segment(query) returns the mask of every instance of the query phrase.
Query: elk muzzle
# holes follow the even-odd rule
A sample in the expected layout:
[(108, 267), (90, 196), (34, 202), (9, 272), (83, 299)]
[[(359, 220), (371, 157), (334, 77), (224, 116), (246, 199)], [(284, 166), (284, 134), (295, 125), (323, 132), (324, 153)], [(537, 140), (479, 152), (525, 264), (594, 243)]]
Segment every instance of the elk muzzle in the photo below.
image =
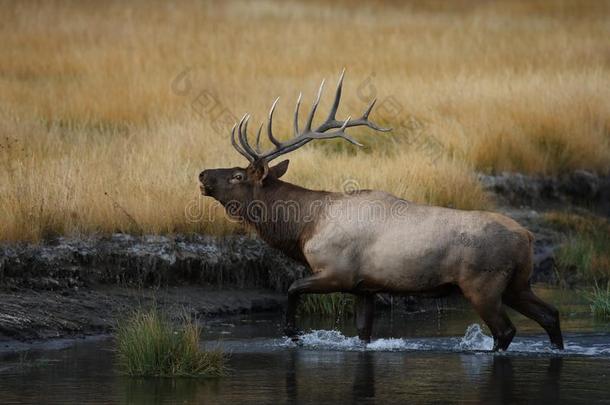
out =
[(202, 195), (206, 195), (209, 196), (213, 193), (215, 180), (210, 175), (210, 171), (208, 170), (204, 170), (199, 174), (200, 188)]

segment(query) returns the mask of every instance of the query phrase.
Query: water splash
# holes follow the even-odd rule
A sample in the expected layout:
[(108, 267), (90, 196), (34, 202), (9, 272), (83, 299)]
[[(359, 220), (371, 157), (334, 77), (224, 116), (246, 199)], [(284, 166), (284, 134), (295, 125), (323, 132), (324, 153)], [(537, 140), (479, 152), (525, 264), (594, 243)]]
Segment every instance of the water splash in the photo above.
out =
[(299, 344), (305, 347), (313, 348), (332, 349), (357, 350), (364, 349), (366, 345), (357, 337), (346, 337), (341, 332), (334, 330), (314, 330), (302, 336), (301, 336)]
[(314, 330), (301, 336), (298, 343), (294, 343), (291, 339), (287, 338), (279, 345), (286, 347), (293, 347), (298, 346), (310, 349), (357, 351), (397, 351), (420, 350), (432, 350), (433, 348), (429, 347), (418, 339), (414, 340), (398, 338), (391, 338), (377, 339), (368, 344), (366, 344), (357, 337), (346, 337), (341, 332), (334, 330)]
[[(479, 324), (471, 324), (467, 328), (463, 337), (399, 338), (386, 338), (376, 339), (368, 344), (363, 343), (358, 337), (348, 337), (336, 330), (314, 330), (301, 336), (297, 344), (287, 338), (275, 342), (276, 347), (301, 347), (314, 350), (349, 351), (423, 351), (456, 352), (489, 351), (493, 346), (493, 338), (485, 333)], [(543, 354), (592, 356), (610, 356), (610, 340), (607, 335), (590, 335), (572, 336), (570, 340), (566, 342), (565, 350), (561, 351), (552, 349), (549, 344), (547, 337), (542, 335), (516, 338), (510, 346), (506, 354), (524, 355)]]
[(472, 324), (467, 327), (465, 334), (457, 346), (457, 349), (462, 350), (491, 350), (493, 347), (493, 338), (484, 334), (480, 325), (478, 324)]

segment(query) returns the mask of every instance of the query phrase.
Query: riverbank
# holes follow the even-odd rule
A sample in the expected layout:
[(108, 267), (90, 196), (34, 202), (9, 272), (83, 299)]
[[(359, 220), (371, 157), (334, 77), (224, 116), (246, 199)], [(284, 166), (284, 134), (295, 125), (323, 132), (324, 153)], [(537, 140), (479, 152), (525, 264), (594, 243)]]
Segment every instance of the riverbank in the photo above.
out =
[(0, 247), (0, 341), (48, 339), (110, 332), (120, 318), (139, 306), (156, 305), (176, 319), (185, 313), (196, 318), (205, 318), (251, 311), (279, 310), (285, 300), (284, 292), (295, 279), (304, 276), (306, 269), (267, 246), (262, 241), (242, 236), (219, 238), (196, 236), (192, 237), (134, 236), (116, 234), (109, 237), (61, 238), (41, 244), (6, 244)]
[(0, 346), (15, 341), (32, 341), (106, 334), (114, 331), (117, 322), (127, 316), (135, 309), (155, 306), (174, 319), (186, 316), (203, 320), (218, 317), (251, 312), (278, 311), (284, 304), (286, 298), (283, 294), (262, 290), (239, 290), (235, 289), (213, 290), (197, 286), (166, 287), (158, 289), (139, 289), (109, 286), (100, 286), (96, 288), (84, 288), (77, 291), (49, 291), (23, 290), (12, 292), (0, 292), (2, 310), (0, 314)]

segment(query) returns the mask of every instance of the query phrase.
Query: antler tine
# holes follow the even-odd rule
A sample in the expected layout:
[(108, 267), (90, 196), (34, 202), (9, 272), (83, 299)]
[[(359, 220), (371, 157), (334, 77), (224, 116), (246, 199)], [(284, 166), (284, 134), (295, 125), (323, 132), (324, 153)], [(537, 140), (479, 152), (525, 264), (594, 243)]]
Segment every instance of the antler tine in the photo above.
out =
[(234, 124), (231, 130), (231, 142), (233, 147), (242, 155), (251, 162), (254, 161), (253, 157), (246, 153), (237, 143), (235, 139), (235, 130), (238, 124)]
[[(357, 126), (366, 126), (377, 131), (383, 132), (387, 132), (392, 130), (392, 128), (384, 128), (379, 126), (373, 122), (368, 119), (368, 117), (373, 108), (376, 103), (376, 99), (374, 99), (369, 105), (363, 114), (360, 118), (349, 121), (346, 128)], [(324, 132), (331, 129), (338, 128), (344, 123), (342, 121), (332, 120), (327, 120), (319, 126), (316, 130), (316, 132)]]
[(305, 132), (310, 132), (313, 119), (319, 103), (321, 98), (321, 96), (325, 82), (325, 79), (323, 79), (320, 86), (315, 100), (310, 111), (305, 129)]
[(273, 103), (270, 109), (268, 117), (267, 133), (268, 137), (273, 144), (277, 147), (281, 147), (281, 142), (280, 142), (273, 136), (272, 129), (273, 114), (275, 110), (277, 104), (279, 100), (278, 96)]
[[(344, 122), (340, 129), (336, 131), (337, 135), (351, 143), (355, 145), (360, 147), (365, 146), (354, 139), (348, 136), (344, 131), (348, 126), (351, 119), (350, 115)], [(330, 136), (334, 133), (329, 133)], [(325, 139), (322, 137), (320, 137), (320, 139)], [(331, 136), (333, 138), (337, 136)]]
[[(338, 137), (339, 136), (344, 139), (353, 144), (360, 147), (365, 146), (346, 134), (344, 131), (348, 126), (351, 119), (350, 115), (344, 122), (340, 129), (337, 131), (335, 136), (330, 136), (330, 138)], [(329, 135), (333, 135), (335, 133), (328, 133)], [(319, 137), (319, 139), (326, 139), (323, 137)]]
[(343, 79), (344, 79), (345, 72), (345, 68), (343, 68), (342, 72), (338, 81), (336, 89), (334, 101), (328, 116), (326, 120), (326, 122), (332, 121), (336, 121), (336, 114), (339, 105), (342, 92)]
[(369, 105), (360, 119), (358, 120), (356, 125), (360, 124), (361, 125), (367, 125), (368, 127), (381, 132), (388, 132), (392, 130), (392, 128), (386, 128), (380, 127), (374, 123), (368, 120), (368, 117), (373, 108), (376, 103), (377, 99), (375, 97)]
[(254, 160), (260, 157), (248, 143), (247, 134), (247, 128), (250, 117), (250, 114), (245, 114), (240, 123), (238, 129), (238, 138), (242, 147), (246, 153), (250, 155)]
[(362, 117), (362, 118), (367, 119), (369, 115), (372, 110), (372, 109), (376, 103), (377, 99), (375, 98), (374, 98), (365, 111)]
[(299, 110), (301, 102), (302, 97), (302, 93), (299, 93), (295, 109), (294, 118), (294, 137), (298, 136), (299, 132), (298, 124), (299, 116)]
[(261, 154), (260, 143), (260, 137), (263, 126), (262, 122), (257, 132), (256, 139), (256, 143), (255, 147), (257, 154)]

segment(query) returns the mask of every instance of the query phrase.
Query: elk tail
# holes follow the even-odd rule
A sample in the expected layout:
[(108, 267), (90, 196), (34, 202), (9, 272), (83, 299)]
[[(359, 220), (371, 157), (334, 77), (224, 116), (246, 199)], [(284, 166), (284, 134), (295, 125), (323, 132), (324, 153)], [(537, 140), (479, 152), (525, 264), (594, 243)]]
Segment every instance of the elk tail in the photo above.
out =
[(527, 230), (526, 229), (526, 234), (528, 241), (528, 246), (523, 251), (521, 258), (518, 262), (508, 286), (510, 291), (521, 291), (529, 288), (529, 281), (533, 271), (534, 262), (533, 257), (533, 250), (535, 237), (533, 233)]

